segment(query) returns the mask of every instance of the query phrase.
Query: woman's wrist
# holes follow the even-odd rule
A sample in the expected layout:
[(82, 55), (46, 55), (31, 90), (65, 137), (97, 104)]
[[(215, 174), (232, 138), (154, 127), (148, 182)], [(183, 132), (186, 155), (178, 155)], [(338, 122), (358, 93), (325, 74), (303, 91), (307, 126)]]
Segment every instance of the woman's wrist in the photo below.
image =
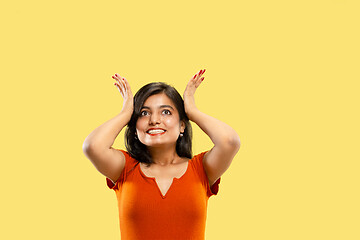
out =
[(120, 113), (122, 115), (130, 119), (132, 115), (133, 111), (133, 109), (128, 107), (129, 108), (123, 107)]
[(195, 108), (197, 107), (192, 107), (191, 109), (186, 111), (186, 115), (188, 116), (189, 120), (194, 121), (196, 115), (200, 112), (199, 109)]

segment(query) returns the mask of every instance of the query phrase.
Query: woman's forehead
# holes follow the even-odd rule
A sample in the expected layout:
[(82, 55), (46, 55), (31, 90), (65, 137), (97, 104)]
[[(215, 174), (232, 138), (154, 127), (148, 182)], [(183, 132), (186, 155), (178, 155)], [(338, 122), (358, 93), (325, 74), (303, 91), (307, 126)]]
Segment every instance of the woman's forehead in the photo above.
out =
[(148, 97), (145, 101), (143, 105), (143, 107), (147, 107), (158, 108), (161, 106), (166, 105), (168, 105), (176, 109), (174, 104), (172, 100), (164, 93), (160, 93), (158, 94), (152, 95)]

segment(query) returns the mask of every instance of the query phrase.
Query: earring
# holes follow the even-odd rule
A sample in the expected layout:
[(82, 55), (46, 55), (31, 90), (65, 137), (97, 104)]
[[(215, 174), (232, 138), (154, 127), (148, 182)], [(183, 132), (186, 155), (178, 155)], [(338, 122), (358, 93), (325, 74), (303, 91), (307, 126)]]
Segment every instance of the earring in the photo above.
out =
[(183, 133), (180, 133), (180, 137), (183, 137)]

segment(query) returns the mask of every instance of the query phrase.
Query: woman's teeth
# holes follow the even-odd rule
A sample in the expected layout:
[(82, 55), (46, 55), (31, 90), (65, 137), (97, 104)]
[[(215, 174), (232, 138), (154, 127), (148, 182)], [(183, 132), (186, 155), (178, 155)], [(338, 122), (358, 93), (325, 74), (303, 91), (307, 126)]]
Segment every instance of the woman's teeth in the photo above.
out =
[(156, 134), (166, 132), (163, 130), (149, 130), (148, 133), (151, 134)]

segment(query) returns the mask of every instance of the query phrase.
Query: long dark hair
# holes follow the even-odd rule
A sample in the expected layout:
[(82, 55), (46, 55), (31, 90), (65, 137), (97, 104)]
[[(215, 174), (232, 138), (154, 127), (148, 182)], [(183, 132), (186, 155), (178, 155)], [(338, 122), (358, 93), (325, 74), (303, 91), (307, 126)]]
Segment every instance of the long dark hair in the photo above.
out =
[(181, 157), (192, 158), (192, 130), (190, 122), (185, 112), (184, 102), (181, 96), (175, 88), (163, 82), (154, 82), (148, 84), (144, 86), (135, 94), (134, 99), (134, 110), (130, 120), (127, 126), (125, 134), (125, 146), (130, 155), (135, 159), (140, 162), (146, 163), (149, 165), (153, 163), (153, 161), (149, 152), (146, 145), (140, 142), (136, 135), (136, 123), (140, 115), (142, 107), (147, 98), (153, 95), (161, 93), (165, 93), (171, 100), (174, 104), (179, 114), (180, 121), (183, 121), (185, 124), (185, 129), (182, 137), (178, 137), (176, 144), (176, 150), (177, 154)]

